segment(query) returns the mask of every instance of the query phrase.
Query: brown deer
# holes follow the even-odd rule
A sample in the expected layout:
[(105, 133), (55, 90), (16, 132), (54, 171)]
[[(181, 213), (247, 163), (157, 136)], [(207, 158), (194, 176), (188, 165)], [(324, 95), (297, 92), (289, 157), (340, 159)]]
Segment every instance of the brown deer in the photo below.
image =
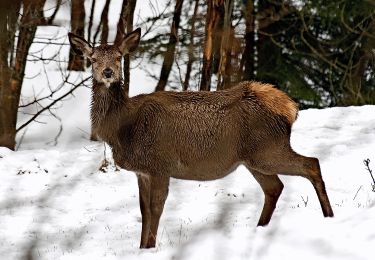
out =
[(175, 92), (163, 91), (129, 98), (123, 90), (121, 71), (121, 62), (122, 56), (135, 50), (139, 43), (141, 32), (138, 28), (113, 45), (101, 45), (95, 48), (82, 38), (70, 33), (69, 38), (71, 45), (76, 52), (87, 57), (92, 63), (93, 77), (91, 117), (96, 133), (112, 147), (114, 162), (124, 169), (136, 172), (138, 179), (140, 206), (142, 217), (141, 249), (155, 247), (159, 221), (167, 197), (170, 178), (205, 181), (219, 179), (231, 173), (240, 163), (246, 166), (260, 185), (265, 195), (264, 205), (258, 224), (262, 226), (269, 223), (279, 197), (283, 189), (283, 185), (277, 174), (307, 177), (315, 188), (324, 216), (332, 217), (333, 213), (322, 178), (318, 159), (302, 156), (293, 151), (290, 145), (291, 127), (297, 116), (298, 111), (297, 106), (286, 94), (270, 85), (257, 82), (243, 82), (230, 89), (212, 92), (201, 91), (197, 92)]

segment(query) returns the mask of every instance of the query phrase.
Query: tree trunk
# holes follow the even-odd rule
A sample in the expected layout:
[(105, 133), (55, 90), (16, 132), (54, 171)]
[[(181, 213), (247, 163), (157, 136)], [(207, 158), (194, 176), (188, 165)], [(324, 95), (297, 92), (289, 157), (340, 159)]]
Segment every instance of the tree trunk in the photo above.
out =
[(254, 74), (254, 58), (253, 54), (255, 43), (255, 36), (254, 32), (255, 24), (255, 20), (254, 3), (252, 0), (248, 0), (247, 4), (244, 11), (244, 14), (246, 22), (245, 46), (242, 56), (240, 67), (240, 71), (243, 71), (242, 80), (249, 80), (254, 79), (255, 75)]
[(119, 43), (126, 34), (126, 29), (127, 23), (128, 17), (127, 19), (128, 14), (129, 0), (123, 0), (121, 11), (119, 19), (117, 26), (117, 30), (115, 39), (115, 43)]
[(224, 3), (224, 0), (207, 0), (207, 10), (205, 30), (205, 39), (203, 57), (202, 77), (200, 86), (200, 90), (205, 90), (209, 91), (211, 87), (212, 65), (213, 65), (212, 61), (213, 55), (213, 45), (214, 47), (213, 41), (214, 33), (218, 24), (222, 7)]
[(363, 105), (369, 103), (374, 100), (370, 96), (374, 93), (368, 92), (366, 94), (366, 90), (364, 90), (362, 84), (364, 79), (365, 73), (368, 68), (370, 60), (375, 60), (375, 54), (373, 50), (375, 49), (375, 37), (374, 39), (375, 31), (375, 19), (373, 19), (366, 30), (369, 36), (365, 39), (363, 44), (361, 48), (361, 55), (356, 64), (355, 65), (355, 69), (351, 69), (351, 74), (349, 75), (345, 85), (346, 88), (345, 91), (346, 92), (343, 98), (340, 102), (340, 105)]
[[(92, 41), (91, 40), (92, 26), (94, 22), (94, 14), (96, 2), (96, 0), (92, 0), (90, 12), (89, 21), (87, 28), (87, 41), (90, 42), (94, 42)], [(86, 67), (88, 67), (92, 64), (91, 63), (87, 58)]]
[(110, 0), (107, 0), (105, 4), (105, 6), (102, 13), (101, 20), (102, 31), (101, 34), (101, 44), (107, 44), (108, 42), (109, 27), (108, 22), (108, 15), (110, 3)]
[(96, 0), (93, 0), (91, 6), (89, 19), (88, 26), (87, 35), (88, 35), (87, 37), (89, 43), (91, 41), (91, 37), (93, 22), (94, 16), (94, 12), (96, 4)]
[(55, 18), (58, 12), (60, 7), (62, 4), (62, 0), (56, 0), (56, 5), (55, 9), (53, 13), (48, 19), (46, 18), (45, 17), (46, 21), (46, 25), (53, 25), (54, 21)]
[(156, 87), (156, 91), (161, 91), (165, 89), (168, 79), (169, 75), (171, 71), (174, 59), (175, 53), (175, 48), (177, 43), (178, 37), (178, 32), (181, 14), (182, 10), (183, 0), (176, 0), (176, 2), (174, 14), (170, 33), (169, 41), (166, 52), (165, 51), (164, 57), (164, 61), (162, 65), (161, 73), (160, 74), (159, 81)]
[(191, 19), (190, 41), (189, 43), (188, 50), (188, 61), (187, 66), (184, 83), (183, 84), (183, 89), (184, 91), (188, 90), (189, 86), (190, 77), (192, 68), (192, 65), (195, 59), (194, 54), (194, 45), (195, 29), (195, 25), (197, 14), (198, 9), (199, 5), (199, 0), (195, 0), (195, 3), (193, 15)]
[[(118, 42), (122, 36), (123, 38), (125, 33), (129, 33), (133, 31), (133, 26), (134, 12), (136, 4), (136, 0), (123, 0), (123, 3), (119, 21), (118, 24), (117, 32), (115, 42)], [(124, 77), (124, 90), (127, 96), (129, 92), (130, 78), (130, 55), (126, 54), (124, 57), (123, 69)]]
[[(91, 6), (89, 19), (88, 24), (87, 36), (88, 42), (91, 42), (91, 37), (93, 22), (94, 17), (94, 13), (96, 2), (96, 0), (93, 0)], [(89, 59), (86, 59), (86, 67), (90, 67), (91, 65), (91, 63)]]
[(218, 79), (217, 90), (229, 88), (231, 85), (231, 50), (234, 43), (234, 31), (232, 27), (232, 15), (234, 0), (225, 0), (225, 11), (223, 25), (223, 30), (221, 39), (220, 54), (220, 61), (218, 71)]
[[(4, 33), (0, 34), (0, 123), (0, 146), (4, 146), (14, 150), (15, 146), (16, 127), (17, 119), (17, 114), (22, 85), (28, 52), (34, 38), (37, 26), (42, 18), (42, 9), (46, 0), (32, 0), (24, 2), (22, 18), (21, 18), (17, 44), (16, 49), (14, 50), (12, 41), (16, 32), (15, 30), (16, 26), (11, 23), (16, 23), (20, 7), (21, 1), (14, 1), (7, 3), (7, 7), (3, 9), (2, 2), (0, 8), (0, 28)], [(11, 58), (15, 50), (15, 59)], [(8, 57), (10, 57), (9, 62), (8, 61)]]
[[(75, 34), (84, 38), (85, 19), (85, 15), (84, 0), (71, 0), (71, 32)], [(80, 55), (75, 54), (71, 46), (70, 48), (69, 57), (68, 70), (81, 71), (85, 70), (84, 69), (84, 58)]]
[[(10, 149), (14, 149), (15, 145), (15, 140), (16, 128), (13, 116), (12, 105), (15, 102), (13, 92), (10, 86), (11, 69), (7, 58), (12, 55), (12, 40), (15, 34), (16, 29), (15, 26), (16, 25), (19, 8), (21, 1), (18, 1), (18, 9), (16, 2), (13, 1), (11, 5), (5, 7), (5, 3), (0, 3), (0, 28), (1, 32), (6, 32), (0, 34), (0, 123), (0, 146), (4, 146)], [(9, 60), (13, 60), (12, 56)]]
[(101, 16), (100, 22), (94, 35), (93, 42), (94, 45), (96, 43), (97, 35), (98, 37), (100, 30), (101, 32), (100, 44), (106, 44), (108, 39), (108, 29), (109, 31), (108, 22), (108, 16), (109, 8), (111, 0), (106, 0)]

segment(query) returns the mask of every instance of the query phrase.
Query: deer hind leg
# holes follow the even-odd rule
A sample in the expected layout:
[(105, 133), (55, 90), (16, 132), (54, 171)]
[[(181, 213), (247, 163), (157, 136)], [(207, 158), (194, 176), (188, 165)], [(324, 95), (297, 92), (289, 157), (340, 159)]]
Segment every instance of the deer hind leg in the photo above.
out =
[(319, 161), (317, 158), (306, 157), (298, 154), (291, 149), (284, 150), (279, 153), (279, 158), (273, 158), (276, 160), (272, 162), (272, 165), (264, 163), (266, 161), (260, 160), (252, 166), (256, 169), (266, 173), (274, 175), (278, 174), (287, 175), (301, 176), (309, 179), (313, 186), (317, 194), (322, 210), (324, 217), (333, 217), (333, 213), (326, 190), (324, 182), (322, 178)]
[(151, 198), (150, 202), (151, 214), (151, 223), (150, 232), (146, 248), (151, 248), (155, 247), (157, 234), (159, 223), (160, 218), (163, 211), (165, 202), (168, 195), (169, 185), (169, 177), (153, 177), (151, 184)]
[(317, 194), (323, 213), (324, 217), (332, 217), (334, 216), (326, 190), (324, 182), (322, 178), (320, 166), (318, 158), (312, 158), (306, 157), (296, 154), (295, 155), (296, 161), (299, 161), (299, 165), (302, 165), (303, 172), (305, 177), (310, 180)]
[(276, 207), (276, 204), (282, 191), (284, 186), (283, 184), (277, 175), (266, 175), (260, 172), (253, 169), (249, 169), (256, 180), (260, 185), (263, 191), (265, 196), (263, 209), (260, 218), (258, 222), (258, 226), (264, 226), (268, 224)]
[(138, 179), (139, 195), (140, 208), (142, 217), (142, 228), (141, 237), (140, 248), (146, 248), (149, 237), (150, 230), (151, 224), (151, 216), (150, 199), (151, 181), (149, 176), (137, 175)]

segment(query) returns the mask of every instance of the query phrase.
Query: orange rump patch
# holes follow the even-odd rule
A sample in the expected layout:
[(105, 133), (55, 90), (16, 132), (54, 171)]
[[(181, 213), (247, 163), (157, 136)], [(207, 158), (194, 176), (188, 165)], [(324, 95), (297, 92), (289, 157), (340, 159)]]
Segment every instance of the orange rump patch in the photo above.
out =
[(262, 103), (266, 105), (269, 110), (279, 115), (286, 117), (291, 124), (296, 120), (298, 112), (298, 106), (287, 94), (280, 90), (275, 88), (272, 84), (266, 84), (258, 82), (247, 82), (246, 86), (257, 96)]

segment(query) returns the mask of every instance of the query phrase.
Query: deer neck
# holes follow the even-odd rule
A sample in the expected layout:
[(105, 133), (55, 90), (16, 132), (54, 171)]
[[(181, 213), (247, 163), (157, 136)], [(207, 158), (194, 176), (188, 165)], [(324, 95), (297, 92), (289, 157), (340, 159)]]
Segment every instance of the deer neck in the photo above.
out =
[(129, 99), (127, 95), (124, 90), (122, 82), (115, 82), (108, 88), (102, 83), (97, 82), (94, 78), (93, 84), (92, 93), (91, 116), (92, 124), (95, 129), (103, 140), (107, 141), (109, 133), (114, 133), (119, 126), (120, 117), (124, 116), (122, 112), (124, 107)]

